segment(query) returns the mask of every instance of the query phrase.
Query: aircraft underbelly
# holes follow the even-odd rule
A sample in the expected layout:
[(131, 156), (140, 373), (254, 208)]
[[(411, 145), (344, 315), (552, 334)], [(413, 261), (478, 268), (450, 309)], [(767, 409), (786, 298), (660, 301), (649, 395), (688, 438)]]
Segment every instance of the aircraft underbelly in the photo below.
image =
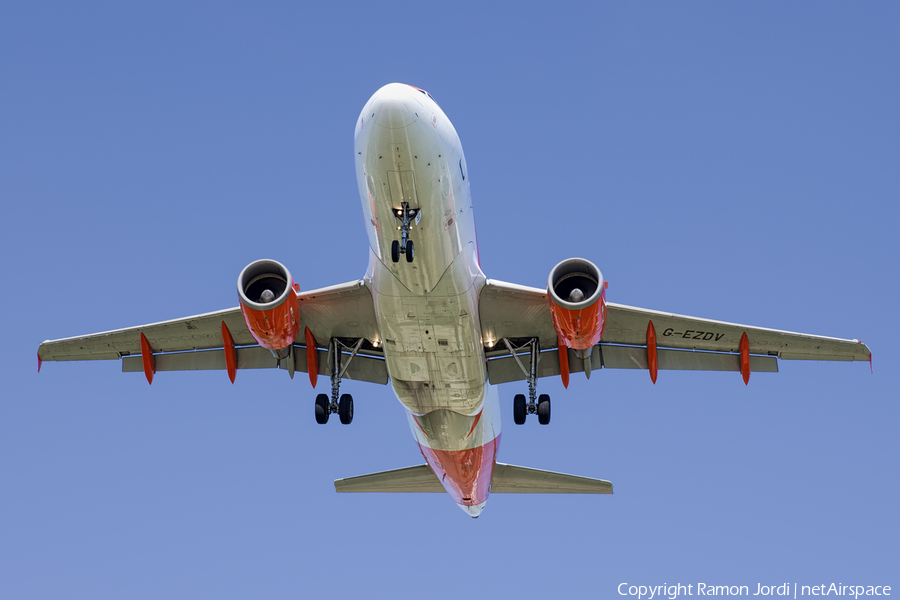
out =
[(442, 281), (432, 292), (420, 295), (401, 293), (391, 274), (378, 263), (374, 270), (374, 298), (388, 371), (395, 391), (401, 402), (414, 413), (422, 414), (441, 408), (468, 415), (476, 413), (482, 404), (487, 373), (480, 334), (477, 302), (478, 280), (471, 281), (469, 288), (460, 294), (453, 293), (459, 285), (460, 271), (464, 271), (473, 258), (461, 253), (446, 274), (447, 282)]
[[(478, 263), (473, 214), (468, 182), (464, 178), (462, 148), (449, 120), (420, 118), (416, 106), (384, 115), (385, 110), (376, 98), (368, 111), (369, 122), (362, 118), (356, 139), (358, 183), (373, 257), (369, 273), (388, 371), (397, 396), (410, 411), (420, 415), (436, 410), (448, 410), (467, 415), (474, 415), (482, 406), (487, 375), (478, 314), (478, 294), (485, 280)], [(405, 204), (419, 213), (408, 235), (414, 247), (414, 260), (410, 261), (402, 254), (398, 263), (391, 259), (391, 244), (401, 239), (397, 211)]]
[[(355, 140), (358, 186), (372, 255), (367, 278), (371, 286), (386, 365), (395, 394), (408, 411), (409, 425), (424, 457), (449, 494), (472, 516), (477, 516), (487, 499), (500, 436), (499, 403), (496, 390), (489, 385), (477, 304), (485, 279), (479, 263), (473, 211), (463, 152), (455, 130), (440, 108), (402, 86), (386, 86), (369, 101), (359, 117)], [(415, 221), (407, 232), (414, 251), (401, 253), (398, 262), (393, 261), (392, 244), (402, 240), (400, 216), (403, 210), (415, 211)]]

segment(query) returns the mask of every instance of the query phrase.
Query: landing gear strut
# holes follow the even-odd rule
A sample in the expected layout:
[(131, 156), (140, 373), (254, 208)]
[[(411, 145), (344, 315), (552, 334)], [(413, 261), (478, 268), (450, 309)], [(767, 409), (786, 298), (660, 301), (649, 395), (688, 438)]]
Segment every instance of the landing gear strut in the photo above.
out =
[(401, 202), (401, 209), (396, 211), (395, 217), (399, 220), (400, 224), (398, 228), (401, 233), (401, 241), (392, 241), (391, 254), (392, 261), (396, 263), (400, 261), (399, 254), (406, 254), (406, 262), (412, 262), (414, 258), (414, 244), (409, 238), (409, 233), (412, 226), (413, 222), (418, 223), (421, 217), (420, 213), (420, 209), (411, 209), (408, 202)]
[[(340, 386), (341, 380), (349, 365), (359, 350), (365, 338), (361, 338), (352, 346), (348, 346), (336, 338), (332, 338), (329, 345), (328, 359), (332, 385), (331, 398), (326, 394), (318, 394), (315, 403), (315, 415), (317, 423), (324, 424), (328, 422), (331, 413), (338, 413), (342, 424), (351, 424), (354, 415), (353, 399), (350, 394), (340, 394)], [(342, 349), (350, 350), (350, 355), (345, 364), (342, 365)]]
[[(528, 401), (524, 394), (518, 394), (514, 397), (513, 408), (514, 422), (519, 425), (524, 424), (528, 414), (537, 414), (539, 423), (543, 425), (549, 424), (551, 411), (549, 394), (536, 395), (537, 369), (540, 352), (539, 338), (533, 338), (523, 346), (514, 348), (507, 338), (503, 338), (504, 343), (526, 376), (529, 388)], [(529, 367), (527, 370), (518, 357), (517, 352), (529, 347), (530, 353)]]

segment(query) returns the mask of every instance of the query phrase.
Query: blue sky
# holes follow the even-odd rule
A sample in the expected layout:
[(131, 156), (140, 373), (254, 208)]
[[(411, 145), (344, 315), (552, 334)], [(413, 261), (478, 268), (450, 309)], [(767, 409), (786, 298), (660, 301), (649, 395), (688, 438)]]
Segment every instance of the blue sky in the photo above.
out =
[[(898, 384), (895, 316), (898, 293), (898, 165), (900, 161), (900, 8), (894, 2), (494, 3), (366, 3), (307, 7), (289, 3), (6, 3), (0, 10), (0, 186), (5, 343), (0, 351), (0, 594), (5, 598), (244, 598), (422, 596), (615, 597), (618, 583), (809, 584), (836, 582), (900, 587), (898, 539)], [(564, 390), (557, 380), (542, 380), (538, 388), (555, 399), (552, 425), (512, 425), (513, 384), (501, 387), (505, 424), (499, 460), (612, 480), (612, 497), (493, 496), (480, 520), (470, 520), (444, 495), (335, 495), (333, 479), (422, 462), (391, 389), (345, 382), (357, 401), (353, 426), (315, 425), (309, 383), (281, 372), (240, 372), (233, 386), (224, 373), (160, 373), (152, 386), (114, 363), (47, 364), (38, 376), (34, 351), (42, 341), (236, 306), (235, 279), (244, 265), (264, 256), (284, 262), (305, 290), (351, 280), (365, 272), (367, 249), (353, 168), (352, 132), (361, 107), (377, 88), (394, 80), (427, 88), (455, 124), (465, 148), (474, 196), (482, 265), (490, 278), (542, 287), (553, 264), (572, 255), (591, 258), (609, 280), (609, 301), (723, 320), (863, 340), (874, 350), (875, 374), (864, 364), (781, 362), (778, 375), (756, 374), (745, 388), (738, 374), (662, 372), (655, 387), (644, 372), (603, 371)]]

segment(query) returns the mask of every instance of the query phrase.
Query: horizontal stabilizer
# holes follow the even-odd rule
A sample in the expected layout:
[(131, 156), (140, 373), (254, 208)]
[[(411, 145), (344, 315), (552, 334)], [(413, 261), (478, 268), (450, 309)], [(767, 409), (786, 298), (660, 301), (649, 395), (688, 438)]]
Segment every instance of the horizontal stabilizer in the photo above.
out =
[(602, 480), (512, 465), (497, 463), (494, 470), (491, 489), (491, 493), (554, 493), (577, 494), (613, 494), (612, 482)]
[(393, 492), (432, 493), (446, 492), (431, 469), (426, 464), (409, 467), (336, 480), (334, 483), (336, 491), (340, 493), (367, 492), (377, 492), (382, 493)]
[[(556, 493), (579, 494), (613, 494), (612, 484), (607, 481), (500, 463), (496, 463), (491, 484), (491, 493)], [(427, 464), (410, 467), (337, 480), (334, 482), (336, 491), (342, 493), (370, 492), (375, 493), (403, 492), (412, 493), (437, 493), (446, 491)]]

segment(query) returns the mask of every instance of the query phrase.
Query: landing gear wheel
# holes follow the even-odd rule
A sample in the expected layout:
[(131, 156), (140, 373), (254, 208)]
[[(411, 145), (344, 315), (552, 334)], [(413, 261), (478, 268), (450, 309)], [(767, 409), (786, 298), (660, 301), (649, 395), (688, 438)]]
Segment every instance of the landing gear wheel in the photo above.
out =
[(413, 262), (414, 256), (414, 246), (412, 240), (407, 240), (406, 249), (406, 259), (408, 263)]
[(549, 424), (551, 415), (551, 408), (550, 397), (546, 394), (541, 394), (538, 399), (537, 408), (538, 420), (541, 425), (545, 425)]
[(400, 248), (400, 244), (398, 240), (393, 240), (391, 248), (391, 258), (394, 263), (399, 263)]
[(513, 410), (514, 421), (516, 425), (521, 425), (525, 423), (527, 414), (526, 407), (526, 400), (525, 395), (521, 394), (514, 395)]
[(353, 397), (349, 394), (344, 394), (340, 397), (339, 404), (339, 415), (341, 423), (346, 425), (351, 423), (353, 418)]
[(315, 406), (315, 412), (316, 422), (319, 424), (325, 424), (328, 422), (330, 414), (330, 402), (329, 397), (325, 394), (320, 394), (316, 397)]

